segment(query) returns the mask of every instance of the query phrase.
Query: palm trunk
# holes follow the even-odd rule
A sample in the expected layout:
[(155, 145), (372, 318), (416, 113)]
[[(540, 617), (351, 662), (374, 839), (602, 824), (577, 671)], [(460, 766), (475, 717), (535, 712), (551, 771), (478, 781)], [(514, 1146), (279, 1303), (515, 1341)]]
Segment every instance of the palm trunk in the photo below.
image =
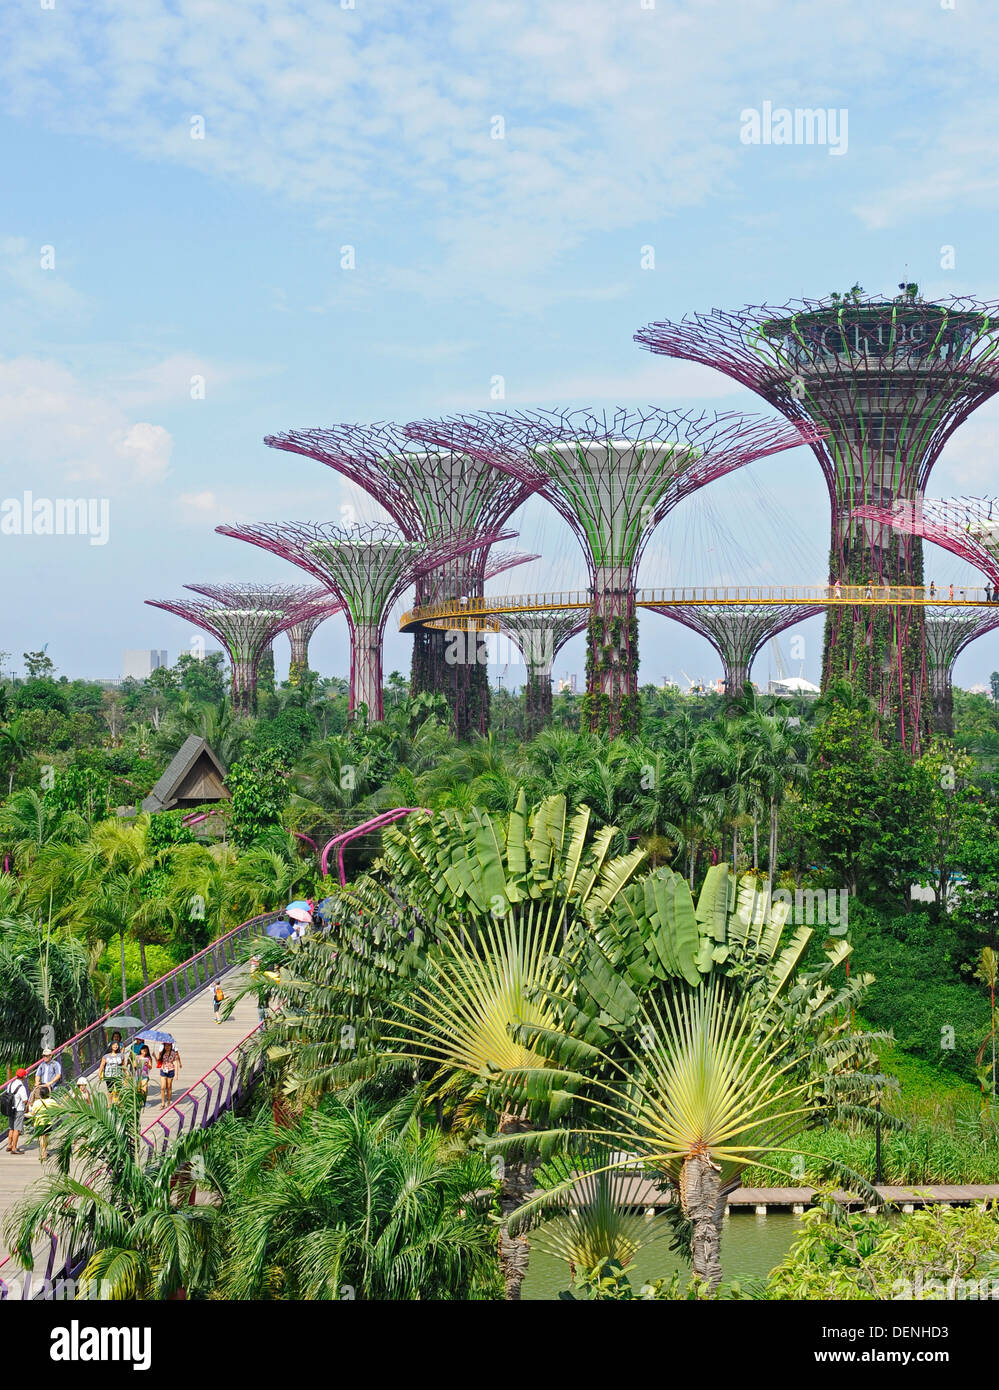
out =
[(772, 901), (773, 888), (776, 874), (777, 838), (777, 813), (775, 801), (772, 797), (770, 803), (770, 824), (768, 868), (768, 904)]
[(125, 950), (125, 943), (124, 930), (120, 934), (120, 964), (121, 974), (122, 1002), (123, 1004), (127, 996), (126, 975)]
[[(522, 1283), (527, 1273), (530, 1249), (526, 1234), (511, 1237), (503, 1224), (499, 1230), (498, 1255), (504, 1281), (506, 1301), (520, 1301)], [(532, 1192), (535, 1162), (521, 1160), (504, 1163), (499, 1201), (502, 1215), (508, 1219), (524, 1202)], [(510, 1134), (531, 1129), (529, 1122), (508, 1111), (499, 1119), (498, 1134)]]
[(713, 1163), (709, 1154), (696, 1151), (684, 1160), (680, 1184), (680, 1197), (683, 1211), (692, 1224), (691, 1249), (691, 1263), (694, 1276), (712, 1290), (717, 1287), (722, 1275), (720, 1256), (721, 1223), (724, 1212), (725, 1198), (720, 1179), (720, 1168)]
[(139, 937), (139, 946), (142, 976), (144, 987), (148, 987), (150, 982), (149, 974), (147, 965), (145, 944), (144, 939)]
[(753, 823), (753, 869), (755, 873), (758, 869), (758, 817), (754, 812)]

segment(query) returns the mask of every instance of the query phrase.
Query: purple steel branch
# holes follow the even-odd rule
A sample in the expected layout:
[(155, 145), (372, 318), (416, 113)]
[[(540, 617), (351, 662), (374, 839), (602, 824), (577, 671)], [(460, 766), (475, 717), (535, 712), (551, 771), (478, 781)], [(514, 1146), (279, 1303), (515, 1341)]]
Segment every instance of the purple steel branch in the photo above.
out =
[(924, 499), (914, 503), (898, 503), (891, 507), (867, 506), (856, 508), (851, 516), (877, 522), (898, 532), (930, 541), (975, 566), (995, 585), (999, 587), (999, 498)]

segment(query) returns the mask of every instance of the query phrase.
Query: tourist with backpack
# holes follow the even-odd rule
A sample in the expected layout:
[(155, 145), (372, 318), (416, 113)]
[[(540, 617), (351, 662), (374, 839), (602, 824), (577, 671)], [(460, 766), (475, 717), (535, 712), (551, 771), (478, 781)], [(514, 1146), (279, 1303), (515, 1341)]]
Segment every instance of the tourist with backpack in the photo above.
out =
[(213, 1014), (216, 1025), (221, 1024), (220, 1012), (220, 1008), (226, 997), (220, 981), (216, 981), (213, 991)]
[(25, 1083), (26, 1069), (22, 1068), (17, 1070), (15, 1077), (8, 1081), (0, 1098), (0, 1112), (8, 1119), (7, 1152), (20, 1157), (18, 1145), (20, 1135), (24, 1128), (24, 1123), (28, 1100), (28, 1093)]

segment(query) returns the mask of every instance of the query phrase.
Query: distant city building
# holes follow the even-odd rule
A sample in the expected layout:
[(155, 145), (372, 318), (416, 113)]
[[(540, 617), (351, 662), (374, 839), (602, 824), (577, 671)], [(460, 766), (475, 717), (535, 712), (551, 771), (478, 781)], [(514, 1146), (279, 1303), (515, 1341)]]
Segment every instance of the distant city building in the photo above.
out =
[(568, 675), (564, 678), (560, 678), (558, 682), (558, 689), (559, 693), (566, 691), (573, 693), (577, 693), (577, 675), (574, 673)]
[(167, 651), (163, 650), (133, 650), (125, 650), (123, 664), (123, 679), (146, 680), (154, 670), (168, 665)]

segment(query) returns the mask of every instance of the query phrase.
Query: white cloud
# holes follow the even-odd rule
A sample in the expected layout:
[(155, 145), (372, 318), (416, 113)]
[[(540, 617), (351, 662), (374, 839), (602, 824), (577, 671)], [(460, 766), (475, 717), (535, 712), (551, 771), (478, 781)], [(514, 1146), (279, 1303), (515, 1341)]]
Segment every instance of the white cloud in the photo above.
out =
[(63, 484), (84, 481), (116, 494), (134, 484), (149, 485), (161, 481), (168, 471), (172, 444), (170, 433), (161, 425), (131, 419), (116, 401), (90, 388), (64, 366), (35, 358), (24, 357), (0, 362), (0, 432), (4, 440), (5, 479), (8, 487), (47, 488), (54, 493)]
[[(584, 238), (614, 229), (660, 226), (751, 176), (738, 139), (739, 111), (764, 99), (851, 108), (851, 159), (859, 215), (872, 227), (959, 190), (991, 204), (997, 194), (987, 133), (996, 123), (990, 58), (999, 30), (999, 16), (980, 7), (971, 20), (900, 0), (845, 0), (821, 17), (799, 0), (759, 0), (755, 5), (663, 3), (653, 10), (592, 0), (542, 7), (529, 0), (443, 0), (435, 6), (403, 7), (374, 0), (347, 12), (330, 0), (301, 0), (293, 9), (259, 0), (91, 0), (85, 7), (5, 7), (0, 48), (0, 100), (11, 113), (126, 148), (140, 158), (178, 163), (308, 206), (358, 245), (359, 265), (387, 216), (421, 227), (404, 267), (383, 267), (385, 284), (422, 293), (477, 296), (517, 308), (542, 308), (561, 296), (557, 271)], [(896, 152), (875, 146), (872, 133), (896, 128), (899, 82), (924, 112), (936, 101), (953, 111), (951, 130), (939, 136), (917, 128), (903, 145), (907, 161), (929, 143), (927, 175), (885, 184)], [(191, 139), (193, 116), (204, 117), (205, 139)], [(497, 114), (505, 120), (504, 140), (489, 138)], [(602, 293), (613, 294), (620, 271), (613, 270)]]

